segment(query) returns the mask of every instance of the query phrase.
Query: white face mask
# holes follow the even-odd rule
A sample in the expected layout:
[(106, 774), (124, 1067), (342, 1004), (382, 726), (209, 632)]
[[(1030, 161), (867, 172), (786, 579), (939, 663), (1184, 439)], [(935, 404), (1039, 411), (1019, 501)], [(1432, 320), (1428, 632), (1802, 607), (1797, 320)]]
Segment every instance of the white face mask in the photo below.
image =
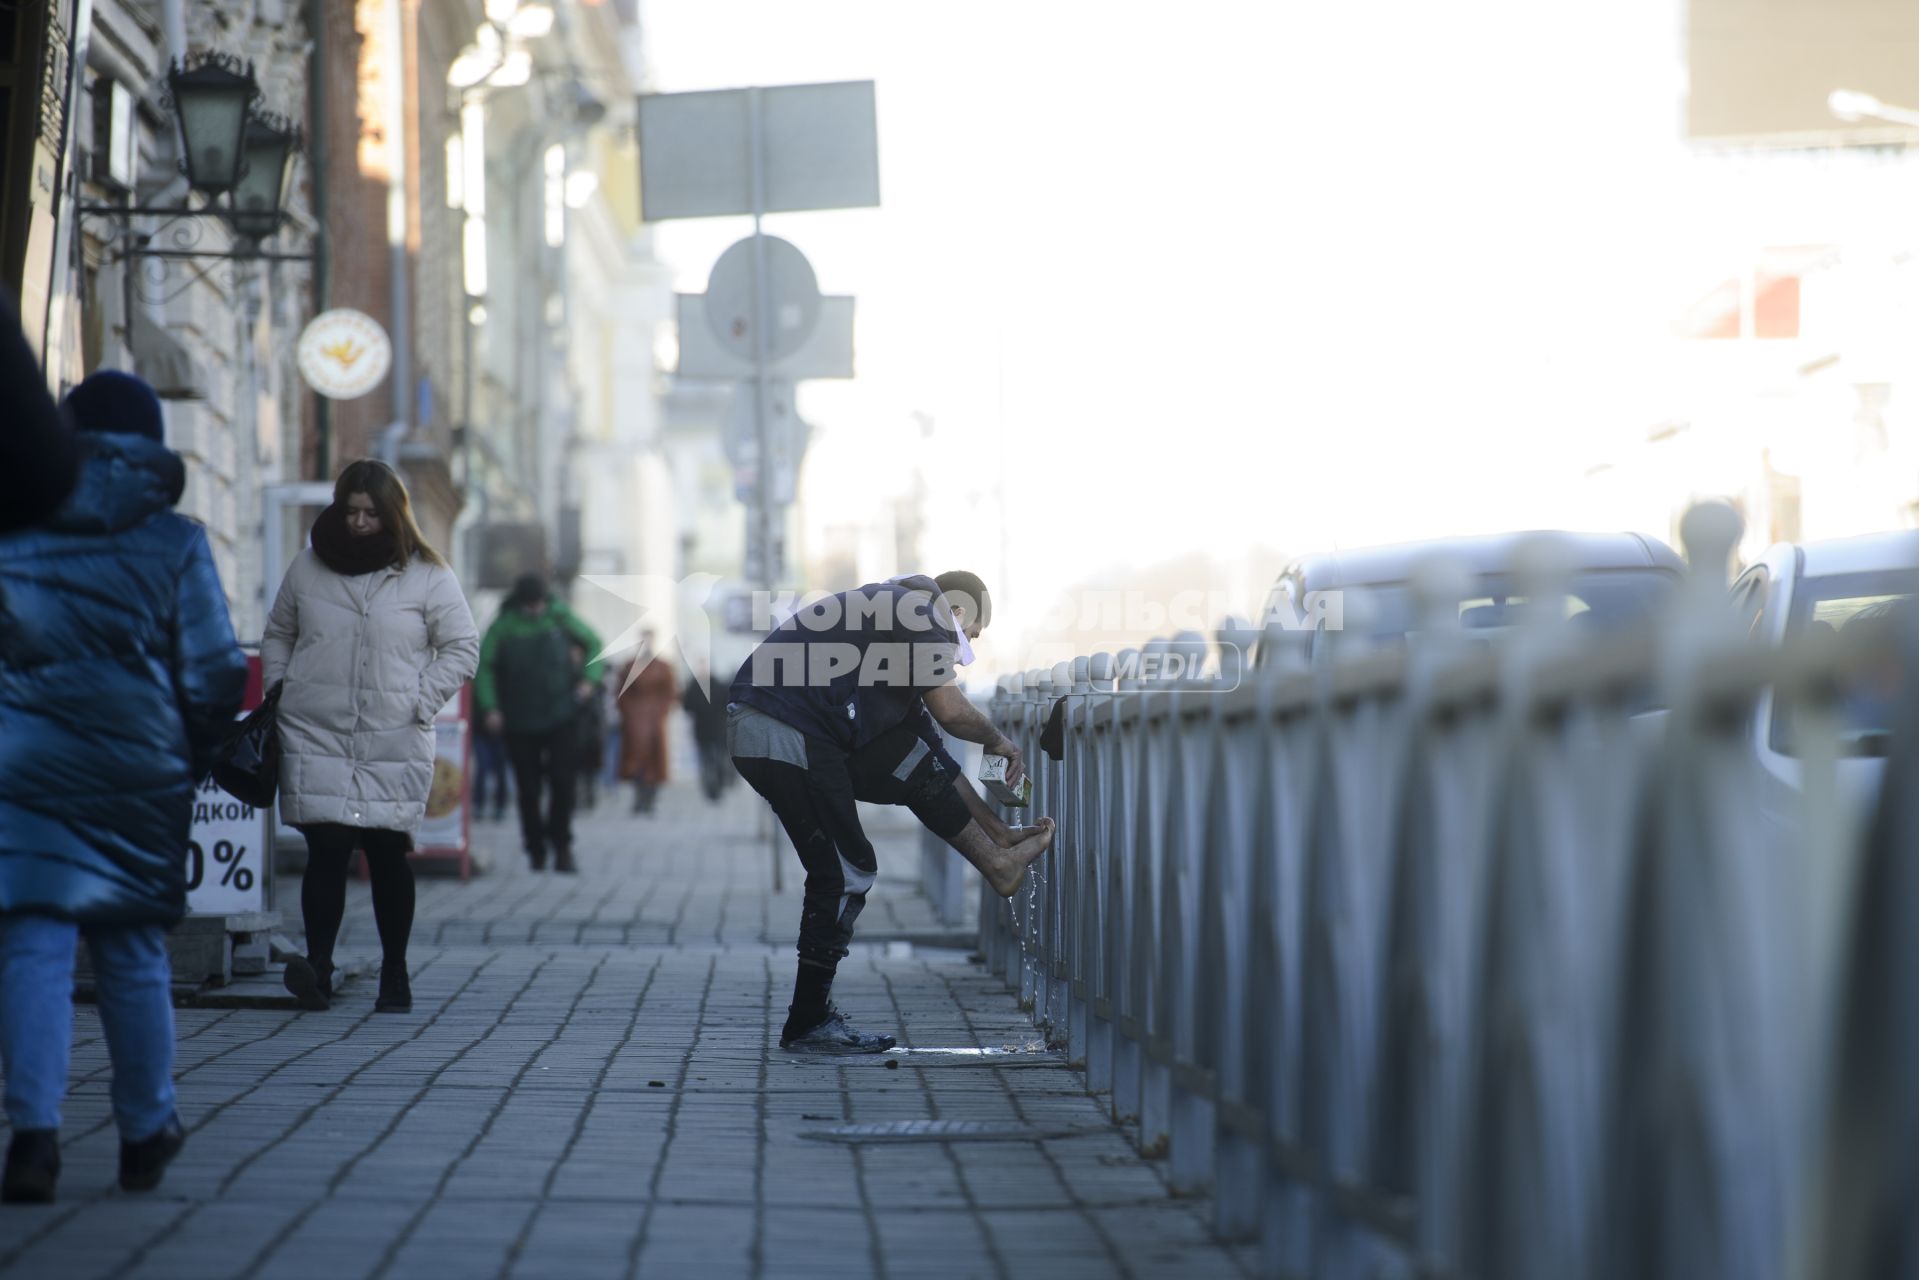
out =
[[(935, 605), (935, 617), (944, 624), (952, 626), (958, 636), (959, 646), (955, 661), (958, 666), (969, 666), (975, 659), (975, 654), (971, 646), (969, 637), (955, 623), (950, 609), (943, 596), (939, 596)], [(909, 575), (900, 575), (887, 579), (888, 583), (904, 584)]]

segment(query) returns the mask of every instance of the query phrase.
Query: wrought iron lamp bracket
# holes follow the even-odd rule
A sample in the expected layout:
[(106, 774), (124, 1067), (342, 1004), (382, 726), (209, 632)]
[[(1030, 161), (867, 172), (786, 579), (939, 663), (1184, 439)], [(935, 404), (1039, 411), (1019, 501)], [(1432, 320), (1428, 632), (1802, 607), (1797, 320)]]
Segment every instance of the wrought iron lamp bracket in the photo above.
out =
[[(314, 253), (261, 250), (256, 242), (241, 241), (238, 247), (220, 248), (203, 247), (208, 220), (226, 221), (226, 210), (215, 208), (174, 208), (111, 204), (81, 204), (80, 216), (106, 220), (114, 227), (107, 241), (112, 258), (127, 265), (132, 291), (148, 304), (164, 306), (202, 281), (214, 281), (229, 293), (238, 287), (246, 264), (254, 262), (312, 262)], [(159, 219), (157, 226), (135, 227), (135, 219)], [(175, 272), (173, 264), (180, 264), (185, 270)]]

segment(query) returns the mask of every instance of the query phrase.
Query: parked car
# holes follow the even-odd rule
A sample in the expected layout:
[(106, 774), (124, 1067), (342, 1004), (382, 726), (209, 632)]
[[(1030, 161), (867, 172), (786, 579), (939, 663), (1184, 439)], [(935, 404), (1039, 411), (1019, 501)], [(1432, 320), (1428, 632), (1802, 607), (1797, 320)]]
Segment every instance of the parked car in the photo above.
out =
[[(1732, 599), (1755, 637), (1776, 646), (1819, 631), (1852, 633), (1879, 626), (1896, 627), (1919, 596), (1919, 531), (1905, 531), (1814, 543), (1776, 545), (1734, 581)], [(1908, 676), (1894, 651), (1895, 656), (1866, 670), (1845, 693), (1842, 705), (1841, 789), (1855, 798), (1876, 792), (1897, 705)], [(1795, 737), (1801, 710), (1769, 690), (1755, 705), (1751, 732), (1755, 753), (1769, 773), (1790, 787), (1798, 787), (1800, 770)]]
[[(1400, 544), (1311, 555), (1295, 560), (1280, 573), (1261, 616), (1291, 620), (1291, 625), (1307, 624), (1308, 660), (1318, 660), (1328, 649), (1323, 629), (1309, 627), (1315, 615), (1315, 602), (1329, 592), (1342, 592), (1349, 625), (1363, 625), (1371, 642), (1399, 644), (1417, 623), (1410, 582), (1419, 566), (1438, 554), (1451, 558), (1470, 576), (1474, 594), (1460, 603), (1460, 621), (1466, 629), (1490, 634), (1513, 624), (1525, 599), (1516, 590), (1516, 557), (1535, 533), (1512, 533)], [(1573, 570), (1567, 589), (1574, 621), (1598, 630), (1620, 629), (1652, 615), (1671, 596), (1685, 568), (1682, 560), (1668, 545), (1656, 539), (1629, 533), (1555, 533)]]

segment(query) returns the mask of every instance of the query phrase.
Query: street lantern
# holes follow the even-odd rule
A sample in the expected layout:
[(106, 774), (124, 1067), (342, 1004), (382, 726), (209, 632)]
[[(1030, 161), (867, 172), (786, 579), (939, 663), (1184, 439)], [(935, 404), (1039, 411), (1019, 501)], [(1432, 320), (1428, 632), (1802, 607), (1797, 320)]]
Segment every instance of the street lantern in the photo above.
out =
[(248, 119), (244, 140), (242, 172), (232, 190), (232, 208), (228, 216), (235, 233), (244, 240), (256, 242), (272, 235), (279, 228), (295, 155), (300, 145), (299, 130), (287, 120), (271, 113), (254, 113)]
[(183, 156), (182, 165), (191, 187), (212, 196), (233, 189), (241, 175), (243, 146), (249, 110), (260, 94), (251, 66), (225, 54), (209, 52), (194, 57), (185, 67), (175, 60), (168, 76), (169, 95), (180, 124)]

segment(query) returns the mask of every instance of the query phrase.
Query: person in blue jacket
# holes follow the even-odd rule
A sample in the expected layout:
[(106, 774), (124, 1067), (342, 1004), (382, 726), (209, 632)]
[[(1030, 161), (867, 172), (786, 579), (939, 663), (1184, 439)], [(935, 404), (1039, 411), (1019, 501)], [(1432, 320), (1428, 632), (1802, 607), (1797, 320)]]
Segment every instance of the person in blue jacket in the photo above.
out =
[(195, 786), (242, 703), (246, 671), (204, 529), (172, 510), (184, 490), (185, 466), (163, 443), (161, 405), (148, 385), (129, 373), (96, 372), (72, 391), (63, 407), (80, 434), (82, 457), (77, 487), (53, 515), (37, 527), (0, 537), (0, 1065), (5, 1066), (4, 1110), (12, 1127), (0, 1192), (6, 1202), (50, 1201), (60, 1167), (58, 1132), (69, 1064), (72, 977), (78, 936), (85, 935), (97, 977), (99, 1010), (112, 1061), (111, 1102), (120, 1135), (119, 1183), (125, 1190), (151, 1190), (185, 1141), (171, 1077), (174, 1043), (166, 932), (186, 911), (186, 854)]

